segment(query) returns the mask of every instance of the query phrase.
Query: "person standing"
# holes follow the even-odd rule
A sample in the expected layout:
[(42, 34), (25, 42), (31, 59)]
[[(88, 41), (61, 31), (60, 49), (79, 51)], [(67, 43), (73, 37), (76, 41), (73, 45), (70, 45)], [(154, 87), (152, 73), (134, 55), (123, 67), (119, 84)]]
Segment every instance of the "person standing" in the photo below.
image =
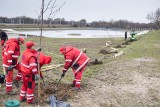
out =
[(34, 96), (35, 84), (35, 80), (38, 80), (40, 77), (38, 73), (38, 67), (37, 58), (35, 54), (36, 51), (33, 46), (36, 46), (34, 45), (36, 44), (31, 41), (27, 42), (26, 43), (26, 50), (23, 52), (21, 62), (21, 69), (23, 77), (23, 81), (21, 89), (20, 94), (19, 100), (22, 102), (26, 100), (27, 97), (27, 103), (29, 104), (33, 104), (35, 103)]
[[(33, 52), (35, 56), (38, 60), (39, 57), (40, 59), (39, 58), (40, 70), (42, 66), (46, 64), (49, 64), (51, 62), (52, 58), (51, 56), (46, 56), (43, 52), (39, 52), (42, 50), (39, 48), (34, 51)], [(16, 67), (18, 70), (17, 76), (16, 77), (13, 81), (14, 84), (18, 87), (19, 87), (19, 82), (22, 78), (22, 74), (21, 67), (20, 69), (21, 64), (17, 64), (17, 67)], [(43, 79), (43, 76), (41, 70), (40, 73), (39, 72), (41, 79)]]
[(127, 40), (127, 31), (125, 31), (125, 40)]
[(5, 43), (8, 39), (8, 35), (2, 30), (0, 30), (0, 34), (1, 42), (1, 46), (3, 47)]
[(18, 62), (18, 58), (20, 55), (20, 45), (24, 43), (24, 38), (13, 38), (9, 39), (6, 43), (6, 45), (3, 50), (3, 66), (5, 67), (6, 73), (6, 94), (11, 95), (16, 94), (16, 93), (12, 91), (12, 87), (13, 75), (13, 69), (16, 69)]
[(59, 53), (64, 55), (65, 62), (64, 65), (62, 72), (63, 72), (61, 76), (62, 77), (66, 76), (65, 75), (65, 74), (70, 67), (72, 68), (74, 76), (75, 80), (74, 78), (72, 85), (70, 86), (74, 87), (73, 90), (77, 90), (80, 89), (81, 85), (79, 84), (81, 84), (82, 74), (84, 71), (89, 60), (89, 57), (82, 52), (78, 49), (74, 47), (70, 46), (62, 46), (59, 51), (61, 52)]

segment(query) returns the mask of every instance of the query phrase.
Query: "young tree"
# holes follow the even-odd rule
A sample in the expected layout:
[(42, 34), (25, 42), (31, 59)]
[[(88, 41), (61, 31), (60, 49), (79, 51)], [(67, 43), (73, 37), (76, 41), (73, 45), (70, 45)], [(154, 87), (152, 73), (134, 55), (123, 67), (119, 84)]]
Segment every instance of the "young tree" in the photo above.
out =
[[(40, 37), (39, 42), (39, 43), (40, 48), (42, 43), (41, 42), (41, 38), (43, 34), (43, 28), (45, 27), (44, 22), (44, 16), (46, 16), (48, 20), (52, 20), (53, 17), (59, 12), (66, 2), (66, 0), (64, 0), (62, 4), (60, 5), (59, 6), (57, 1), (59, 0), (40, 0), (42, 1), (40, 14), (39, 14), (36, 12), (38, 16), (39, 21), (38, 25), (40, 30), (40, 34), (39, 39)], [(38, 82), (38, 97), (40, 100), (40, 79)], [(38, 71), (40, 71), (40, 67), (39, 63), (38, 64)], [(38, 55), (38, 62), (39, 62), (39, 58), (40, 60), (39, 56), (41, 55)]]

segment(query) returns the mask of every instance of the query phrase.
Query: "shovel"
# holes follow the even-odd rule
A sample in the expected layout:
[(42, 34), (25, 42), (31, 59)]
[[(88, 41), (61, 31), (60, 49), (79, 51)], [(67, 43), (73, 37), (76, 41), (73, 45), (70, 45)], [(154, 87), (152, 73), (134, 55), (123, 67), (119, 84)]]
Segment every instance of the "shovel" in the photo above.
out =
[(58, 86), (60, 82), (63, 77), (61, 77), (57, 83), (54, 88), (54, 90), (57, 90), (57, 86)]

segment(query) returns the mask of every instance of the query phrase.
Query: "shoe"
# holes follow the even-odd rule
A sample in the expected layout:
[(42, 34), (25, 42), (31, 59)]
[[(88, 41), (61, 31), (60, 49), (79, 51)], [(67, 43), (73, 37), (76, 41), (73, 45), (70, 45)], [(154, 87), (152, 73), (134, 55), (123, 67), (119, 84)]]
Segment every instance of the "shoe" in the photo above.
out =
[(28, 102), (29, 106), (31, 104), (35, 104), (35, 102)]
[(75, 87), (75, 84), (71, 84), (71, 87)]
[(22, 102), (25, 102), (26, 100), (26, 98), (23, 99), (18, 101)]
[(17, 93), (12, 91), (10, 92), (6, 92), (6, 95), (16, 95)]
[(74, 87), (70, 90), (75, 91), (79, 91), (81, 89), (77, 87)]
[(18, 82), (15, 78), (13, 81), (13, 82), (17, 88), (18, 86), (19, 88), (19, 80)]
[(38, 103), (38, 102), (34, 100), (35, 101), (29, 102), (27, 103), (29, 104), (34, 104)]

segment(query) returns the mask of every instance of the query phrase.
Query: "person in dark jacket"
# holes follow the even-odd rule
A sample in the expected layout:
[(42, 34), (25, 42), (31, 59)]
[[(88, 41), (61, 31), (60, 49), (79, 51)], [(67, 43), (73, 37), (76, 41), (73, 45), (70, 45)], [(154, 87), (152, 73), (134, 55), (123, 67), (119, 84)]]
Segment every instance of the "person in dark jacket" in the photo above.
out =
[(127, 40), (127, 31), (125, 31), (125, 40)]
[(2, 30), (0, 30), (0, 34), (1, 42), (1, 46), (3, 47), (5, 43), (8, 39), (8, 35)]

